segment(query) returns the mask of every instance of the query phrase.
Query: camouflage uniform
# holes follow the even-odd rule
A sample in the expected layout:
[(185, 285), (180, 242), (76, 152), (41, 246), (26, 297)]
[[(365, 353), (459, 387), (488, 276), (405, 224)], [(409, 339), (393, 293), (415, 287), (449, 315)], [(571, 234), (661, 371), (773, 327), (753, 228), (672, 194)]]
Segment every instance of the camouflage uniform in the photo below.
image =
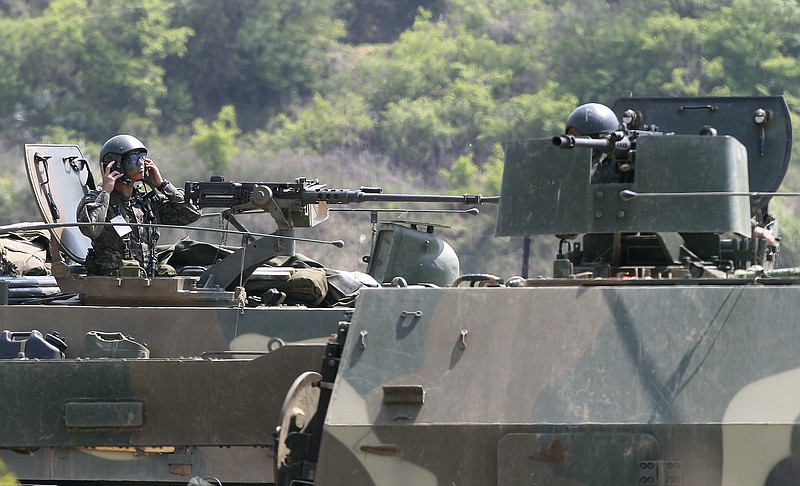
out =
[[(155, 193), (152, 198), (145, 198), (140, 189), (141, 185), (135, 186), (132, 198), (126, 198), (115, 190), (110, 194), (103, 191), (92, 191), (85, 196), (79, 204), (77, 210), (77, 222), (107, 222), (119, 215), (127, 222), (186, 225), (199, 219), (200, 213), (197, 207), (192, 204), (185, 202), (183, 190), (167, 184), (160, 190), (161, 194)], [(92, 240), (92, 247), (87, 255), (86, 266), (89, 273), (99, 275), (116, 275), (124, 260), (135, 260), (147, 270), (150, 259), (150, 235), (157, 229), (142, 227), (131, 227), (132, 231), (122, 237), (113, 226), (81, 226), (80, 231)], [(149, 209), (155, 220), (147, 219)]]

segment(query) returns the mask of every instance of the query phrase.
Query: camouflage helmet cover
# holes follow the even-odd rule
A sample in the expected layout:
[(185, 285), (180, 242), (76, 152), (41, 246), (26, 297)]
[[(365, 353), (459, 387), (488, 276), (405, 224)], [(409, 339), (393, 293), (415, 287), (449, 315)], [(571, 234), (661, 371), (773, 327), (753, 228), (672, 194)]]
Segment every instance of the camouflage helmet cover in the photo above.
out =
[(614, 131), (619, 129), (620, 123), (615, 113), (608, 107), (602, 104), (596, 103), (588, 103), (580, 106), (571, 112), (566, 121), (565, 134), (591, 136)]

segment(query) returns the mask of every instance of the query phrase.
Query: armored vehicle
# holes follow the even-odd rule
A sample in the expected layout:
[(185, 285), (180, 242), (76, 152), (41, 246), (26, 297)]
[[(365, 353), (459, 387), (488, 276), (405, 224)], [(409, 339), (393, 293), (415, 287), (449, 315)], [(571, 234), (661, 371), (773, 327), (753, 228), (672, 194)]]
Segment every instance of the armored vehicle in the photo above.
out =
[(496, 233), (500, 236), (555, 235), (559, 247), (550, 274), (536, 278), (463, 275), (451, 287), (368, 290), (360, 294), (352, 320), (342, 327), (320, 366), (299, 377), (285, 403), (276, 458), (277, 484), (364, 485), (387, 484), (444, 485), (761, 485), (796, 484), (798, 476), (800, 398), (793, 392), (800, 378), (799, 333), (796, 321), (800, 291), (799, 270), (777, 268), (777, 223), (768, 209), (789, 166), (792, 132), (788, 109), (781, 97), (714, 98), (684, 99), (622, 98), (611, 107), (579, 106), (566, 131), (551, 138), (508, 142)]
[[(437, 225), (388, 220), (372, 205), (377, 252), (368, 257), (368, 273), (325, 268), (294, 250), (297, 240), (340, 247), (343, 242), (308, 240), (295, 232), (324, 222), (335, 205), (377, 202), (463, 202), (472, 206), (498, 197), (385, 194), (378, 188), (332, 189), (316, 180), (301, 178), (291, 182), (233, 182), (217, 176), (210, 181), (186, 182), (184, 194), (205, 212), (213, 210), (222, 224), (188, 228), (242, 242), (238, 245), (183, 239), (172, 245), (161, 245), (162, 256), (177, 272), (165, 278), (137, 265), (124, 265), (114, 277), (89, 275), (82, 264), (92, 242), (82, 234), (75, 216), (79, 201), (96, 186), (92, 168), (77, 145), (26, 144), (24, 163), (43, 222), (14, 224), (1, 229), (3, 275), (0, 279), (0, 417), (0, 459), (21, 482), (41, 484), (186, 483), (193, 478), (213, 477), (226, 484), (259, 484), (273, 481), (274, 436), (283, 402), (297, 376), (317, 366), (329, 336), (352, 317), (354, 300), (363, 288), (397, 285), (445, 286), (459, 276), (459, 261), (452, 248), (436, 235)], [(268, 235), (248, 231), (240, 215), (259, 212), (274, 220), (278, 229)], [(145, 224), (153, 244), (167, 225)], [(476, 214), (477, 208), (448, 210)]]
[[(800, 289), (799, 270), (776, 265), (780, 241), (777, 223), (769, 208), (787, 171), (793, 142), (789, 109), (781, 97), (625, 98), (610, 106), (581, 105), (567, 119), (565, 131), (548, 138), (508, 142), (496, 230), (497, 236), (556, 238), (551, 274), (536, 277), (471, 274), (453, 276), (452, 267), (417, 258), (414, 268), (440, 269), (438, 285), (401, 277), (405, 257), (394, 247), (406, 240), (390, 227), (378, 231), (369, 272), (385, 285), (360, 288), (354, 307), (319, 327), (325, 343), (301, 344), (315, 324), (295, 324), (293, 336), (265, 330), (276, 314), (293, 310), (268, 305), (256, 307), (263, 317), (248, 328), (280, 342), (255, 359), (185, 358), (148, 359), (90, 358), (38, 361), (52, 367), (52, 372), (23, 359), (0, 364), (8, 383), (2, 391), (19, 405), (4, 405), (4, 416), (23, 417), (0, 434), (1, 446), (25, 453), (11, 468), (40, 468), (24, 478), (83, 479), (107, 464), (97, 455), (125, 447), (129, 452), (125, 480), (165, 481), (197, 476), (196, 482), (247, 482), (229, 471), (231, 466), (256, 471), (256, 481), (286, 485), (568, 485), (795, 484), (800, 466), (798, 443), (800, 400), (793, 394), (800, 363), (795, 351), (800, 340), (794, 321)], [(283, 191), (274, 184), (263, 198), (255, 186), (226, 187), (223, 180), (187, 188), (249, 211)], [(243, 329), (226, 323), (213, 330), (229, 340)], [(76, 317), (76, 329), (93, 330), (88, 314)], [(218, 291), (231, 291), (239, 278), (223, 278)], [(143, 325), (144, 339), (155, 339), (158, 331)], [(245, 268), (249, 246), (239, 254), (239, 269)], [(214, 312), (242, 312), (216, 303)], [(189, 356), (202, 355), (210, 347), (198, 345)], [(291, 237), (290, 223), (279, 236)], [(105, 482), (120, 479), (106, 471)], [(190, 290), (211, 288), (197, 282)], [(181, 308), (171, 318), (181, 323)]]

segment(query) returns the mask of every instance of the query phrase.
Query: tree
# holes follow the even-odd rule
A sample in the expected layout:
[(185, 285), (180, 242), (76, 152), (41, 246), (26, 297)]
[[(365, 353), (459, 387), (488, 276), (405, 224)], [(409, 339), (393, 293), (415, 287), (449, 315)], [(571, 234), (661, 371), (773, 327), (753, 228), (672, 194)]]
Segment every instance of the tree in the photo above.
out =
[[(534, 137), (561, 131), (566, 115), (575, 107), (576, 97), (562, 91), (558, 83), (546, 81), (545, 68), (533, 61), (540, 51), (529, 46), (528, 42), (539, 39), (540, 16), (530, 13), (531, 2), (487, 0), (470, 2), (455, 1), (444, 19), (434, 19), (430, 12), (420, 11), (413, 27), (390, 46), (355, 50), (353, 54), (357, 59), (354, 68), (338, 72), (313, 104), (295, 113), (293, 125), (282, 119), (282, 127), (297, 126), (305, 119), (305, 133), (312, 139), (328, 125), (327, 117), (315, 116), (323, 99), (334, 105), (343, 106), (344, 93), (362, 93), (366, 112), (372, 113), (375, 120), (373, 135), (361, 137), (371, 142), (370, 148), (416, 170), (434, 174), (452, 170), (452, 161), (469, 160), (480, 168), (494, 153), (496, 144), (513, 137)], [(283, 128), (272, 140), (288, 140)], [(514, 25), (514, 33), (502, 32), (501, 25)], [(533, 79), (542, 80), (537, 86), (528, 83)]]
[(335, 18), (336, 0), (294, 0), (286, 2), (263, 0), (173, 0), (177, 6), (173, 24), (188, 26), (197, 33), (187, 42), (187, 56), (172, 58), (166, 67), (168, 84), (176, 86), (176, 91), (190, 95), (196, 113), (204, 118), (212, 117), (222, 106), (230, 104), (236, 107), (240, 125), (247, 131), (262, 128), (270, 118), (289, 108), (298, 97), (310, 97), (324, 78), (329, 74), (339, 48), (338, 42), (345, 34), (343, 22)]
[(721, 7), (718, 12), (708, 13), (702, 18), (704, 25), (702, 43), (705, 52), (712, 53), (703, 57), (704, 64), (702, 72), (705, 78), (705, 89), (726, 94), (781, 94), (797, 82), (800, 71), (800, 39), (796, 34), (800, 28), (800, 6), (795, 0), (772, 0), (754, 5), (750, 1), (734, 0), (730, 7)]
[(419, 7), (429, 11), (437, 15), (445, 10), (447, 2), (443, 0), (416, 0), (399, 2), (395, 0), (349, 0), (339, 16), (347, 24), (347, 34), (346, 41), (353, 44), (372, 43), (387, 43), (395, 41), (401, 33), (407, 30), (413, 24)]
[(21, 125), (38, 128), (54, 125), (85, 132), (92, 138), (100, 139), (127, 127), (152, 130), (160, 113), (160, 104), (166, 94), (161, 63), (168, 55), (181, 55), (190, 30), (186, 28), (169, 28), (168, 3), (161, 0), (143, 0), (135, 5), (121, 0), (108, 1), (92, 0), (53, 0), (40, 16), (12, 20), (3, 19), (6, 40), (0, 48), (0, 56), (10, 60), (10, 66), (18, 73), (5, 83), (15, 97), (14, 107), (9, 106), (7, 95), (0, 106), (6, 126)]
[(237, 151), (236, 139), (241, 132), (237, 124), (235, 108), (231, 105), (226, 105), (219, 112), (217, 119), (208, 124), (197, 118), (193, 123), (194, 134), (191, 139), (190, 144), (195, 151), (207, 164), (213, 174), (224, 174)]
[(550, 31), (552, 38), (550, 53), (555, 76), (566, 90), (581, 94), (581, 101), (612, 102), (616, 97), (632, 94), (640, 96), (733, 95), (782, 94), (797, 82), (799, 42), (795, 33), (800, 25), (800, 7), (792, 0), (772, 0), (755, 4), (745, 0), (709, 3), (696, 1), (675, 1), (673, 6), (652, 0), (644, 2), (612, 1), (588, 3), (573, 0), (560, 4)]
[(279, 115), (272, 125), (273, 129), (272, 144), (275, 149), (286, 147), (302, 150), (307, 150), (318, 154), (333, 151), (340, 147), (351, 148), (365, 148), (367, 135), (374, 127), (374, 122), (362, 97), (353, 93), (346, 93), (342, 95), (324, 98), (318, 94), (313, 97), (310, 105), (299, 110), (294, 117)]

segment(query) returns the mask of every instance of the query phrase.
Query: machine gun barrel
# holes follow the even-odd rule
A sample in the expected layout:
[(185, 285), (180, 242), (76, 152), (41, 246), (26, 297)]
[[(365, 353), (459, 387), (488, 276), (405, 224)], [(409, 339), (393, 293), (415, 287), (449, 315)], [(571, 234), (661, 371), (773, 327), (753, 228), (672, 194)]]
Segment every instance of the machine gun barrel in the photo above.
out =
[(219, 180), (214, 180), (207, 182), (187, 182), (185, 188), (186, 198), (201, 208), (209, 207), (226, 208), (242, 207), (253, 203), (262, 204), (268, 199), (291, 201), (304, 205), (323, 203), (332, 204), (354, 204), (368, 202), (421, 202), (444, 203), (461, 203), (467, 205), (477, 205), (485, 203), (499, 203), (499, 196), (484, 197), (478, 194), (450, 195), (404, 194), (384, 194), (378, 187), (363, 187), (359, 190), (347, 189), (331, 189), (315, 180), (309, 180), (301, 178), (293, 182), (238, 182)]
[(577, 137), (570, 135), (560, 135), (552, 138), (552, 143), (557, 146), (563, 149), (569, 149), (577, 147), (590, 148), (607, 153), (611, 153), (617, 151), (626, 151), (632, 148), (632, 144), (631, 139), (627, 136), (618, 137), (609, 135), (599, 138), (591, 138)]
[(467, 205), (478, 205), (484, 203), (499, 203), (499, 196), (493, 196), (485, 197), (479, 194), (447, 195), (412, 194), (399, 194), (368, 192), (348, 190), (325, 189), (312, 193), (313, 201), (306, 197), (304, 203), (326, 202), (333, 204), (344, 204), (370, 202), (412, 202), (417, 203), (421, 202), (442, 203), (461, 203)]

